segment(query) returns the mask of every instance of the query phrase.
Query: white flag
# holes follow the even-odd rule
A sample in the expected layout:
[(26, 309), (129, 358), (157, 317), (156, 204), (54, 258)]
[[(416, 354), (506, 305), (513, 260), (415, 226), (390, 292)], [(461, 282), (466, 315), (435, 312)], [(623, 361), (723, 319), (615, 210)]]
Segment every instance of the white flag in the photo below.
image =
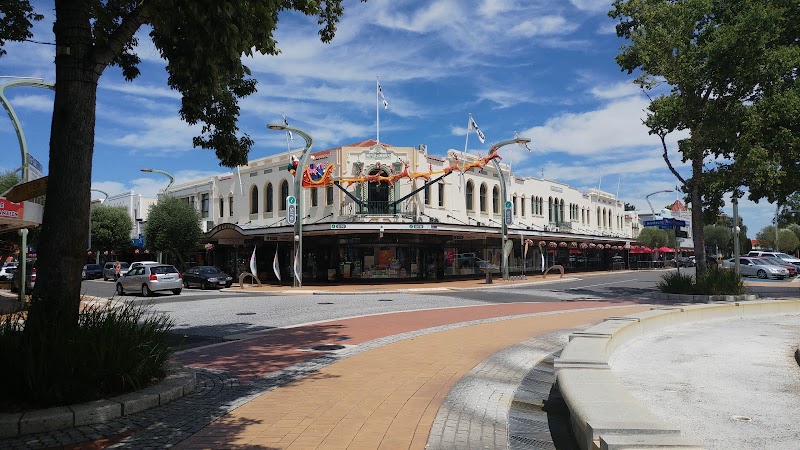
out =
[(478, 137), (481, 143), (485, 143), (485, 137), (481, 130), (479, 128), (474, 120), (474, 119), (470, 114), (470, 119), (469, 124), (470, 128), (475, 130)]
[(254, 245), (254, 249), (250, 259), (250, 270), (253, 275), (257, 276), (256, 254), (256, 248)]
[(388, 103), (386, 100), (380, 84), (379, 81), (378, 81), (377, 85), (379, 94), (382, 100), (382, 101), (384, 108), (384, 109), (388, 109)]
[(278, 256), (278, 248), (276, 244), (276, 250), (273, 261), (273, 269), (276, 276), (279, 281), (282, 281), (280, 273), (279, 263)]
[[(291, 141), (293, 142), (293, 134), (291, 131), (287, 130), (288, 135)], [(285, 115), (282, 114), (283, 121), (285, 126), (288, 126), (288, 122), (286, 119)]]
[(298, 246), (295, 256), (293, 267), (295, 279), (297, 280), (298, 286), (302, 287), (301, 271), (299, 259), (299, 252), (300, 250)]

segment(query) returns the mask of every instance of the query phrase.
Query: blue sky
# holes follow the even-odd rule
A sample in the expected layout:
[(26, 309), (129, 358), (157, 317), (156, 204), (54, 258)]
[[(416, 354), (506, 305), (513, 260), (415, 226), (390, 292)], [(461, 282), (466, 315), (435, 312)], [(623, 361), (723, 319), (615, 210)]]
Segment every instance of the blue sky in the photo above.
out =
[[(562, 2), (539, 0), (443, 0), (424, 2), (408, 0), (350, 0), (332, 44), (319, 43), (315, 20), (295, 13), (282, 13), (275, 36), (282, 53), (277, 56), (257, 56), (246, 61), (258, 83), (258, 92), (241, 102), (240, 129), (255, 140), (250, 159), (286, 152), (285, 134), (265, 129), (267, 123), (279, 122), (283, 112), (291, 125), (304, 129), (313, 137), (315, 151), (376, 138), (376, 75), (380, 80), (389, 108), (380, 110), (380, 141), (397, 146), (427, 145), (430, 154), (443, 155), (451, 148), (463, 150), (470, 112), (487, 138), (481, 145), (473, 131), (469, 139), (469, 151), (485, 153), (490, 143), (513, 138), (515, 132), (532, 139), (531, 153), (511, 145), (500, 152), (515, 174), (557, 180), (583, 190), (598, 186), (645, 211), (650, 209), (644, 199), (648, 193), (673, 188), (678, 184), (661, 157), (661, 142), (640, 123), (648, 102), (613, 60), (624, 41), (615, 36), (614, 23), (607, 15), (611, 1), (573, 0)], [(138, 171), (146, 166), (172, 173), (177, 183), (229, 170), (219, 166), (213, 151), (192, 148), (191, 139), (200, 129), (186, 125), (179, 117), (180, 96), (167, 87), (165, 65), (143, 29), (138, 32), (141, 76), (129, 84), (115, 67), (107, 68), (99, 83), (95, 148), (92, 177), (93, 187), (114, 194), (132, 190), (153, 197), (166, 186), (166, 177)], [(22, 122), (30, 152), (46, 166), (53, 94), (45, 89), (17, 88), (5, 91)], [(53, 46), (29, 43), (8, 43), (6, 56), (0, 57), (0, 75), (39, 77), (54, 82)], [(20, 167), (19, 146), (9, 119), (0, 119), (0, 171)], [(775, 206), (741, 201), (739, 207), (750, 237), (771, 221)], [(52, 42), (53, 2), (33, 2), (46, 19), (35, 25), (34, 40)], [(675, 200), (676, 194), (664, 194), (650, 197), (656, 209)], [(685, 175), (689, 167), (676, 158), (675, 135), (669, 141), (675, 166)]]

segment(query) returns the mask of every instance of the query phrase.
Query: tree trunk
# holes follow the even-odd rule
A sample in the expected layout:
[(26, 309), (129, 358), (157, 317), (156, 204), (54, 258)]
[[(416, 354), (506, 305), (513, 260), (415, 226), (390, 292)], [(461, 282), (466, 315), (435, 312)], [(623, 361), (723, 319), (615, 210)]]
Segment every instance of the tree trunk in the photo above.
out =
[(79, 309), (82, 266), (86, 259), (90, 206), (90, 193), (95, 124), (97, 83), (100, 75), (93, 63), (90, 11), (87, 1), (56, 1), (56, 21), (54, 28), (56, 47), (56, 88), (50, 140), (49, 172), (47, 187), (47, 203), (44, 209), (42, 230), (38, 249), (37, 276), (26, 332), (36, 335), (38, 327), (54, 326), (67, 328), (76, 326)]
[(690, 182), (690, 195), (692, 206), (691, 214), (692, 220), (692, 230), (696, 264), (696, 271), (698, 275), (707, 269), (703, 228), (703, 210), (702, 205), (701, 182), (703, 174), (703, 161), (702, 156), (692, 158), (692, 179)]

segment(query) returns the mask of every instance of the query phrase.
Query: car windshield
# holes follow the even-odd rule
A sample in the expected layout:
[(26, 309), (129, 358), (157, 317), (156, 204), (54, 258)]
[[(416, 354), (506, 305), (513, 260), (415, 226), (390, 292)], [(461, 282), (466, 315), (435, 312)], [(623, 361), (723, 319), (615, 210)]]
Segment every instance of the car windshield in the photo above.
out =
[(165, 265), (161, 266), (154, 266), (150, 268), (151, 273), (156, 274), (163, 274), (178, 273), (177, 269), (173, 266), (170, 266)]
[(215, 267), (205, 267), (207, 268), (202, 268), (200, 271), (200, 273), (205, 274), (213, 274), (220, 273), (220, 270)]
[(99, 265), (91, 264), (86, 266), (86, 269), (93, 270), (99, 270), (100, 268), (100, 266)]
[(793, 259), (797, 259), (793, 256), (789, 255), (785, 253), (778, 253), (775, 255), (779, 258), (785, 259), (786, 258)]

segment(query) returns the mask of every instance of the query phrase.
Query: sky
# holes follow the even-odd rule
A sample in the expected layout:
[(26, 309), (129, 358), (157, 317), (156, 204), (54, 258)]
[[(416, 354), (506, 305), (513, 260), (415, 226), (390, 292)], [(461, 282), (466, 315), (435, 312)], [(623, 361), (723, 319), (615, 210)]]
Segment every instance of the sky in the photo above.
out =
[[(317, 20), (292, 12), (281, 13), (275, 37), (281, 52), (278, 56), (257, 55), (244, 61), (257, 81), (257, 92), (241, 101), (240, 130), (255, 140), (250, 160), (287, 151), (286, 134), (266, 129), (266, 124), (280, 122), (283, 113), (290, 125), (306, 130), (314, 139), (314, 152), (376, 138), (379, 125), (380, 141), (396, 146), (426, 145), (430, 154), (442, 156), (450, 149), (485, 154), (492, 143), (514, 138), (514, 132), (531, 139), (530, 152), (516, 146), (506, 146), (499, 152), (514, 174), (558, 181), (582, 190), (600, 188), (649, 213), (646, 195), (654, 192), (674, 189), (679, 183), (663, 162), (661, 142), (642, 123), (649, 100), (631, 81), (636, 77), (621, 71), (614, 58), (625, 41), (615, 35), (610, 1), (586, 0), (439, 0), (423, 2), (408, 0), (348, 0), (335, 38), (329, 45), (319, 42)], [(108, 67), (99, 82), (92, 187), (113, 195), (131, 190), (151, 198), (167, 185), (167, 177), (138, 170), (147, 167), (171, 173), (176, 184), (231, 170), (220, 166), (213, 151), (192, 148), (192, 137), (199, 134), (199, 126), (191, 127), (179, 119), (180, 95), (167, 86), (166, 64), (142, 27), (138, 32), (141, 75), (133, 83), (124, 80), (118, 67)], [(5, 92), (20, 119), (30, 153), (47, 168), (53, 93), (45, 88), (17, 87)], [(0, 76), (37, 77), (54, 82), (54, 46), (27, 42), (5, 44), (8, 54), (0, 58)], [(9, 118), (0, 118), (0, 171), (13, 170), (21, 166), (19, 145)], [(759, 205), (743, 199), (738, 206), (750, 238), (770, 223), (776, 208), (763, 200)], [(34, 40), (52, 43), (53, 2), (31, 1), (46, 19), (34, 25)], [(690, 170), (677, 154), (676, 141), (685, 136), (674, 133), (667, 140), (673, 164), (685, 178)], [(672, 192), (649, 196), (656, 211), (684, 195)], [(376, 77), (390, 106), (377, 112)], [(482, 145), (473, 131), (468, 134), (469, 113), (487, 139)], [(299, 137), (291, 148), (303, 147)]]

